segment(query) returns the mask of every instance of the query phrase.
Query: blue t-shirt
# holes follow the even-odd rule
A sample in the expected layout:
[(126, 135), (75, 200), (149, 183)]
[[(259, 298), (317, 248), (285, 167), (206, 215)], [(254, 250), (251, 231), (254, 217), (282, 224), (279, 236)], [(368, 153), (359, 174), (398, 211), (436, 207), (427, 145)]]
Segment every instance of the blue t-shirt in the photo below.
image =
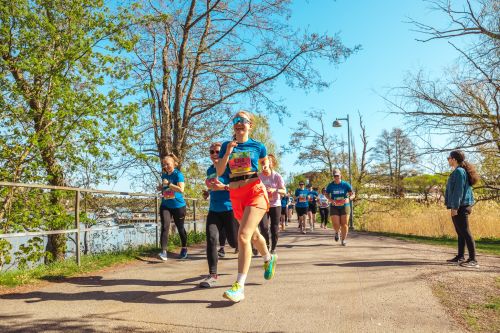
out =
[(332, 205), (333, 206), (337, 207), (350, 206), (350, 202), (346, 203), (345, 204), (345, 199), (348, 198), (348, 192), (352, 192), (352, 188), (350, 184), (342, 180), (339, 184), (332, 182), (327, 186), (326, 190), (327, 196), (328, 194), (330, 198), (335, 201)]
[(306, 208), (310, 205), (308, 203), (308, 199), (309, 191), (306, 189), (298, 189), (295, 191), (296, 203), (296, 208)]
[[(249, 138), (246, 142), (240, 143), (235, 147), (230, 155), (226, 168), (226, 173), (235, 175), (258, 171), (258, 160), (267, 156), (267, 151), (264, 145), (259, 142)], [(219, 155), (220, 158), (224, 157), (227, 150), (227, 146), (230, 141), (227, 141), (222, 144)]]
[[(209, 211), (220, 212), (231, 211), (232, 207), (229, 195), (229, 191), (214, 191), (210, 190), (210, 204)], [(226, 172), (221, 177), (217, 177), (216, 169), (214, 164), (207, 169), (207, 180), (214, 179), (218, 179), (222, 183), (226, 185), (229, 184), (229, 178)]]
[(289, 197), (287, 196), (283, 196), (281, 199), (281, 207), (284, 208), (287, 206), (289, 199)]
[[(162, 201), (161, 206), (167, 208), (180, 208), (186, 206), (182, 193), (170, 190), (168, 186), (163, 186), (162, 193)], [(177, 186), (180, 182), (184, 182), (184, 176), (179, 170), (175, 169), (170, 175), (164, 172), (161, 176), (162, 180), (167, 179), (171, 183)]]
[(309, 205), (314, 206), (316, 205), (316, 198), (317, 198), (319, 194), (316, 191), (312, 190), (314, 191), (309, 191), (308, 197)]

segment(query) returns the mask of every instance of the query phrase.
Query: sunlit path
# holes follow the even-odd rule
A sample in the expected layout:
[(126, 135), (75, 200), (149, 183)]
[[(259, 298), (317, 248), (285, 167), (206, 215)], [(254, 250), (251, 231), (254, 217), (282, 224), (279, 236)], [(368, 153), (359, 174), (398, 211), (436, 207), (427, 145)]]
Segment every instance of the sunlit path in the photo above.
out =
[(255, 257), (247, 280), (246, 299), (238, 304), (232, 304), (222, 298), (222, 292), (234, 281), (236, 270), (236, 255), (229, 249), (225, 258), (219, 262), (220, 285), (212, 289), (199, 289), (198, 284), (208, 269), (203, 248), (192, 249), (189, 261), (168, 260), (165, 264), (154, 258), (145, 258), (137, 263), (88, 276), (50, 284), (36, 291), (0, 296), (0, 332), (48, 331), (67, 331), (90, 332), (98, 331), (171, 332), (248, 332), (459, 332), (420, 275), (425, 272), (440, 270), (442, 259), (448, 257), (452, 250), (437, 251), (432, 247), (361, 234), (353, 234), (347, 247), (342, 247), (332, 239), (332, 231), (319, 229), (306, 235), (299, 234), (295, 222), (281, 235), (278, 251), (279, 259), (276, 277), (270, 281), (263, 280), (262, 259)]

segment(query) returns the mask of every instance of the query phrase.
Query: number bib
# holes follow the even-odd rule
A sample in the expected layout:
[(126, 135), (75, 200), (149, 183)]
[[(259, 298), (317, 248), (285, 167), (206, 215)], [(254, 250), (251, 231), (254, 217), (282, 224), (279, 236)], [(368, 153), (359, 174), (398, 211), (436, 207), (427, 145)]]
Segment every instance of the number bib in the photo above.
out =
[(235, 174), (251, 172), (252, 170), (251, 161), (251, 157), (250, 152), (234, 152), (236, 153), (232, 153), (229, 162), (229, 167), (231, 171), (231, 173)]
[(307, 198), (306, 197), (301, 195), (300, 197), (299, 195), (299, 202), (303, 202), (301, 203), (307, 202)]
[(206, 186), (210, 185), (214, 185), (217, 181), (218, 180), (217, 175), (218, 174), (214, 173), (209, 175), (208, 176), (205, 182), (208, 185)]
[(334, 201), (334, 206), (344, 206), (345, 204), (345, 198), (343, 197), (337, 197), (333, 199)]
[(163, 191), (163, 198), (167, 200), (170, 199), (174, 199), (175, 197), (175, 192), (169, 189), (167, 189)]

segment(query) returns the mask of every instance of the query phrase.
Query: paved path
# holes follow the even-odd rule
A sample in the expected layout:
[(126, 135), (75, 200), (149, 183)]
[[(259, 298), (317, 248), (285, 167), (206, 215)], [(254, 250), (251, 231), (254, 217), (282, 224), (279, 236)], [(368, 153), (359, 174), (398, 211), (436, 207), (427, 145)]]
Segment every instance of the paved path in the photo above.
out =
[(364, 234), (353, 234), (347, 247), (342, 247), (333, 241), (332, 230), (321, 230), (301, 236), (295, 227), (281, 235), (278, 251), (279, 259), (275, 278), (269, 282), (263, 279), (262, 258), (254, 258), (247, 282), (245, 300), (238, 304), (232, 304), (222, 298), (222, 293), (235, 280), (236, 258), (231, 249), (225, 259), (219, 261), (220, 285), (212, 289), (199, 289), (198, 284), (207, 270), (204, 248), (191, 249), (189, 261), (170, 260), (166, 263), (147, 257), (140, 262), (87, 276), (49, 284), (36, 291), (0, 296), (0, 332), (72, 332), (99, 332), (103, 331), (124, 332), (397, 332), (462, 332), (453, 323), (421, 277), (422, 272), (431, 270), (452, 254), (452, 250), (440, 249)]

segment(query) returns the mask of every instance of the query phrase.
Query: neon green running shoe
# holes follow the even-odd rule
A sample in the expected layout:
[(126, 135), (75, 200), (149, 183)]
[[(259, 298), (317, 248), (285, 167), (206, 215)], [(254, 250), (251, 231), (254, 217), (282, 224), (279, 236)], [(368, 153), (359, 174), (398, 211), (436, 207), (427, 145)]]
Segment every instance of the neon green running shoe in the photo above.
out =
[(268, 280), (272, 279), (275, 273), (276, 264), (277, 260), (277, 255), (275, 254), (273, 254), (268, 262), (264, 263), (264, 277), (267, 281)]
[(238, 282), (234, 282), (236, 283), (233, 283), (232, 287), (224, 292), (223, 297), (231, 301), (236, 303), (239, 302), (245, 298), (244, 293), (244, 289)]

